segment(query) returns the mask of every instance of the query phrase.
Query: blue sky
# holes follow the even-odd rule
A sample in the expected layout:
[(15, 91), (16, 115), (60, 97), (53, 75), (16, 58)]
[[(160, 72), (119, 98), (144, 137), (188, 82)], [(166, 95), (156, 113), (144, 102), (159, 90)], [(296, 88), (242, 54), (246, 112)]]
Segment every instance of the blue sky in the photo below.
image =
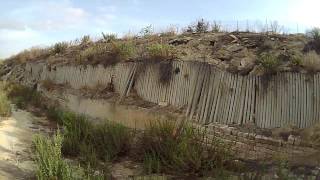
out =
[(307, 27), (320, 26), (320, 14), (317, 13), (320, 6), (320, 0), (219, 0), (138, 0), (28, 0), (0, 0), (0, 58), (5, 58), (22, 50), (34, 46), (44, 46), (52, 44), (58, 41), (72, 40), (82, 36), (88, 34), (94, 37), (100, 36), (101, 32), (116, 33), (120, 35), (130, 32), (138, 32), (142, 27), (152, 24), (155, 30), (160, 31), (171, 25), (182, 27), (200, 18), (204, 18), (209, 21), (219, 20), (228, 30), (234, 28), (237, 21), (241, 24), (245, 24), (248, 20), (251, 28), (258, 29), (264, 25), (266, 20), (271, 21), (277, 20), (280, 24), (285, 26), (285, 31), (290, 32), (304, 32)]

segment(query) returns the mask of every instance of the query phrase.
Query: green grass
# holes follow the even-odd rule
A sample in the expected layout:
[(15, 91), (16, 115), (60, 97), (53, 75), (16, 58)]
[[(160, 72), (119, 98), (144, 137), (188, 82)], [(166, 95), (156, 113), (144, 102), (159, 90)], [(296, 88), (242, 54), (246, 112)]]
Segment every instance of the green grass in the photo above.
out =
[(168, 121), (163, 122), (157, 121), (159, 122), (152, 123), (144, 132), (140, 140), (140, 150), (143, 156), (145, 171), (149, 173), (170, 172), (185, 174), (194, 174), (201, 175), (219, 169), (223, 169), (226, 163), (230, 160), (231, 156), (227, 149), (228, 149), (224, 144), (215, 140), (208, 142), (205, 138), (205, 132), (192, 128), (188, 126), (184, 126), (180, 132), (177, 131), (176, 123)]
[(165, 44), (161, 44), (157, 43), (156, 44), (152, 44), (150, 45), (146, 48), (148, 56), (148, 58), (152, 59), (153, 60), (170, 60), (174, 58), (175, 56), (175, 52), (173, 46)]
[(10, 103), (8, 99), (6, 94), (0, 90), (0, 116), (5, 117), (7, 117), (11, 115), (11, 108)]
[(18, 108), (23, 109), (27, 108), (28, 105), (31, 105), (35, 107), (39, 107), (39, 108), (43, 107), (43, 97), (35, 90), (26, 86), (24, 86), (16, 84), (12, 84), (8, 83), (5, 87), (4, 89), (7, 93), (8, 97)]
[(37, 178), (39, 180), (44, 180), (53, 179), (66, 180), (73, 179), (71, 169), (69, 165), (62, 159), (62, 155), (61, 150), (63, 139), (62, 135), (59, 132), (51, 139), (47, 137), (39, 135), (36, 135), (34, 138), (33, 143), (35, 147), (35, 159), (37, 166), (37, 172), (36, 170)]
[(119, 124), (111, 122), (106, 122), (102, 124), (97, 125), (93, 125), (85, 116), (77, 115), (73, 113), (65, 111), (55, 108), (50, 108), (47, 112), (49, 119), (54, 120), (64, 127), (64, 139), (62, 149), (63, 154), (70, 156), (77, 157), (81, 157), (81, 161), (85, 164), (88, 164), (94, 167), (99, 165), (98, 161), (108, 162), (117, 159), (117, 157), (125, 155), (129, 152), (133, 134), (133, 131)]

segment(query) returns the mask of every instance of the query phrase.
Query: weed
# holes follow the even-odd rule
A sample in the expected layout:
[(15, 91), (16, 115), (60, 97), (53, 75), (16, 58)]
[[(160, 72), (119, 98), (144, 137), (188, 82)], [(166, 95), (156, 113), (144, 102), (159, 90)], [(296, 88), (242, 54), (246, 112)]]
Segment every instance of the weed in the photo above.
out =
[(97, 44), (92, 46), (91, 46), (86, 49), (85, 50), (80, 52), (80, 57), (79, 55), (80, 61), (102, 61), (107, 55), (107, 46), (102, 44)]
[(173, 47), (173, 46), (165, 44), (161, 44), (157, 43), (158, 44), (153, 44), (147, 47), (147, 49), (148, 57), (153, 60), (169, 60), (174, 59), (174, 58), (176, 55), (176, 53)]
[(54, 179), (69, 180), (73, 179), (71, 169), (69, 165), (62, 159), (61, 148), (63, 140), (63, 138), (59, 131), (57, 132), (52, 141), (50, 138), (39, 135), (36, 135), (33, 140), (33, 143), (35, 147), (36, 160), (37, 168), (37, 179), (41, 180)]
[(259, 62), (262, 66), (265, 69), (266, 73), (272, 73), (276, 72), (277, 69), (280, 64), (279, 59), (278, 61), (277, 57), (270, 53), (262, 53), (260, 56)]
[(102, 32), (103, 39), (108, 43), (109, 43), (116, 40), (117, 39), (117, 35), (115, 34), (106, 34)]
[(208, 32), (209, 28), (209, 22), (205, 21), (202, 17), (202, 19), (198, 20), (195, 27), (195, 31), (198, 33), (203, 33)]
[(145, 27), (141, 29), (141, 30), (139, 34), (143, 37), (148, 37), (152, 35), (153, 34), (153, 30), (152, 25), (149, 25)]
[(158, 121), (150, 124), (143, 134), (140, 140), (141, 147), (141, 152), (143, 155), (145, 170), (149, 172), (163, 171), (170, 172), (174, 171), (179, 173), (202, 174), (213, 170), (216, 168), (222, 168), (229, 159), (229, 153), (223, 148), (227, 148), (220, 142), (213, 141), (209, 143), (206, 141), (205, 132), (186, 126), (182, 128), (181, 132), (177, 132), (177, 127), (175, 123), (170, 121), (162, 122)]
[(308, 52), (308, 53), (304, 55), (303, 59), (302, 64), (308, 71), (312, 72), (316, 72), (320, 70), (320, 57), (315, 51), (312, 51)]
[(211, 25), (211, 31), (217, 33), (217, 32), (221, 32), (221, 23), (220, 23), (216, 21), (214, 21)]
[(92, 41), (89, 35), (86, 35), (82, 37), (81, 41), (81, 45), (86, 45), (92, 42)]
[(11, 108), (10, 103), (8, 99), (6, 94), (5, 93), (0, 91), (0, 116), (5, 117), (7, 117), (11, 115)]
[(18, 54), (11, 57), (8, 59), (16, 60), (21, 63), (26, 63), (24, 62), (36, 60), (40, 58), (45, 58), (49, 56), (50, 54), (50, 50), (48, 48), (44, 48), (34, 47), (33, 48), (26, 50), (23, 51), (19, 53)]
[(66, 51), (69, 46), (70, 45), (66, 42), (58, 42), (60, 43), (56, 43), (53, 47), (53, 53), (56, 54), (62, 54), (66, 52)]
[(133, 43), (131, 42), (117, 42), (119, 43), (114, 43), (112, 44), (111, 53), (111, 57), (112, 57), (119, 60), (128, 60), (133, 58), (136, 51), (136, 49)]

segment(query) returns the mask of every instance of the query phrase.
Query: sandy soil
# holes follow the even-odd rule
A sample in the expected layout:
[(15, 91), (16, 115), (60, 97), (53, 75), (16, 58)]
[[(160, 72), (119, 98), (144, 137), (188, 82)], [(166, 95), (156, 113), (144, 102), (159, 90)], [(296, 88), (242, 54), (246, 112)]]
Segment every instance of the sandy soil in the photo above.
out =
[(30, 113), (25, 111), (19, 110), (18, 111), (14, 110), (11, 118), (1, 118), (0, 121), (0, 180), (25, 179), (33, 179), (32, 177), (34, 173), (35, 166), (32, 160), (31, 151), (32, 138), (33, 134), (39, 132), (41, 128), (38, 122), (44, 121), (42, 119), (34, 116)]

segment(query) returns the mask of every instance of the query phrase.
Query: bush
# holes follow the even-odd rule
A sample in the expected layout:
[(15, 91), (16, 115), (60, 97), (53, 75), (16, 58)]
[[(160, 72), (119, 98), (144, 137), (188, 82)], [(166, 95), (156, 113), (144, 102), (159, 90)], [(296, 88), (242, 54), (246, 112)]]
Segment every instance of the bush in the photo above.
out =
[(277, 57), (270, 53), (262, 53), (260, 56), (259, 62), (265, 70), (267, 73), (271, 73), (276, 72), (277, 69), (280, 64), (280, 62)]
[(23, 51), (19, 53), (18, 54), (11, 57), (9, 59), (17, 60), (18, 62), (23, 63), (28, 61), (32, 61), (36, 60), (40, 58), (45, 58), (49, 56), (50, 54), (50, 50), (48, 48), (44, 48), (34, 47), (33, 48), (26, 50)]
[(114, 43), (112, 44), (111, 53), (111, 57), (112, 57), (119, 60), (128, 60), (133, 58), (136, 51), (136, 49), (133, 43), (129, 42), (117, 42), (119, 43)]
[(58, 42), (60, 43), (56, 43), (53, 47), (53, 53), (56, 54), (62, 54), (66, 52), (66, 51), (69, 46), (70, 45), (66, 42)]
[(142, 37), (148, 37), (152, 35), (153, 34), (153, 30), (152, 25), (149, 25), (141, 29), (140, 33)]
[(302, 66), (306, 68), (308, 71), (312, 72), (316, 72), (320, 70), (320, 58), (318, 54), (314, 51), (312, 51), (308, 52), (308, 53), (304, 55), (302, 62)]
[(320, 28), (314, 27), (316, 28), (310, 29), (312, 30), (307, 31), (307, 36), (313, 39), (314, 40), (320, 40)]
[(23, 109), (27, 108), (28, 105), (31, 105), (37, 107), (42, 107), (43, 105), (43, 97), (35, 90), (26, 86), (24, 86), (16, 84), (9, 84), (5, 87), (5, 91), (7, 92), (8, 97), (13, 103), (17, 105), (17, 107)]
[(226, 162), (230, 160), (230, 155), (226, 146), (216, 140), (210, 141), (206, 140), (206, 133), (188, 126), (184, 126), (181, 131), (177, 131), (178, 128), (174, 122), (167, 121), (163, 122), (157, 121), (159, 122), (152, 123), (144, 132), (140, 140), (140, 146), (143, 157), (145, 170), (150, 173), (163, 172), (171, 172), (197, 174), (202, 174), (213, 170), (217, 168), (221, 168), (225, 166)]
[(92, 46), (91, 46), (86, 49), (85, 50), (80, 52), (80, 61), (102, 61), (106, 56), (107, 58), (107, 46), (102, 44), (97, 44)]
[(310, 40), (305, 46), (303, 50), (304, 52), (315, 51), (319, 54), (320, 52), (320, 28), (314, 28), (309, 31), (307, 31), (307, 36), (311, 38), (311, 42)]
[(147, 53), (149, 58), (153, 60), (170, 60), (175, 58), (176, 54), (176, 52), (174, 50), (173, 46), (165, 44), (161, 44), (157, 43), (158, 44), (153, 44), (147, 47)]
[(109, 43), (116, 40), (117, 39), (117, 35), (115, 34), (105, 34), (102, 32), (103, 39), (107, 42)]
[(81, 157), (83, 162), (92, 166), (95, 167), (98, 165), (98, 159), (102, 160), (106, 162), (111, 161), (122, 155), (126, 154), (129, 150), (132, 136), (132, 132), (127, 128), (119, 124), (109, 122), (103, 123), (105, 124), (94, 125), (89, 122), (86, 117), (76, 115), (70, 112), (64, 112), (57, 109), (51, 108), (49, 115), (51, 119), (52, 118), (56, 119), (56, 121), (63, 125), (65, 130), (63, 143), (62, 150), (63, 154), (74, 157), (79, 156)]
[(63, 138), (60, 134), (59, 131), (54, 137), (52, 141), (50, 138), (48, 138), (40, 135), (36, 135), (33, 140), (33, 143), (35, 147), (35, 159), (37, 166), (37, 179), (40, 180), (56, 179), (63, 180), (69, 180), (73, 179), (72, 177), (72, 173), (70, 167), (67, 163), (63, 161), (61, 154), (61, 148), (63, 140)]
[(204, 19), (200, 19), (196, 24), (195, 31), (198, 33), (203, 33), (208, 32), (209, 28), (209, 22), (205, 21)]
[(0, 91), (0, 116), (5, 117), (7, 117), (11, 115), (11, 108), (10, 103), (8, 99), (6, 94), (5, 93)]
[(89, 35), (86, 35), (82, 37), (81, 41), (81, 45), (86, 45), (92, 42), (92, 41)]

